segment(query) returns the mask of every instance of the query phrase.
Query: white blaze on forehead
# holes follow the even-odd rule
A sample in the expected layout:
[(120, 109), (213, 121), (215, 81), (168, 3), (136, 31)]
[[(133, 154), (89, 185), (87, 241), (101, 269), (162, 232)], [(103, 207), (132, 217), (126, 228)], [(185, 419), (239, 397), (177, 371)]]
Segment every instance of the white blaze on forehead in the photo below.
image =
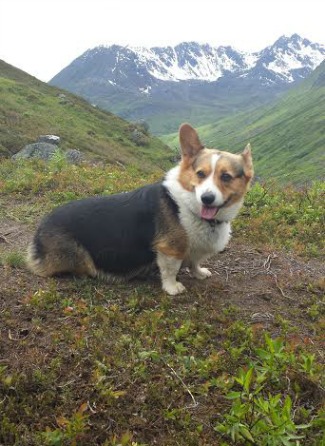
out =
[(213, 175), (214, 175), (216, 167), (216, 165), (221, 156), (220, 154), (212, 154), (211, 157), (212, 174)]
[(211, 154), (211, 174), (202, 182), (195, 188), (196, 195), (198, 202), (202, 203), (201, 197), (205, 193), (209, 192), (215, 194), (215, 201), (210, 205), (218, 207), (224, 203), (224, 198), (220, 190), (217, 186), (214, 181), (214, 177), (217, 163), (221, 156), (220, 154)]

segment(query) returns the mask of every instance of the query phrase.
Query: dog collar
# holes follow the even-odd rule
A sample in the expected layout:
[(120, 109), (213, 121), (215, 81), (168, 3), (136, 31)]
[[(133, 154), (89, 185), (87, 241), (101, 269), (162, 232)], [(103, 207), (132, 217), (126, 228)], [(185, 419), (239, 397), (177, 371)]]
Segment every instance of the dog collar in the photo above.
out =
[(207, 222), (210, 226), (212, 230), (213, 231), (214, 231), (216, 226), (219, 225), (224, 224), (222, 223), (227, 223), (227, 221), (213, 220), (207, 220), (201, 219)]

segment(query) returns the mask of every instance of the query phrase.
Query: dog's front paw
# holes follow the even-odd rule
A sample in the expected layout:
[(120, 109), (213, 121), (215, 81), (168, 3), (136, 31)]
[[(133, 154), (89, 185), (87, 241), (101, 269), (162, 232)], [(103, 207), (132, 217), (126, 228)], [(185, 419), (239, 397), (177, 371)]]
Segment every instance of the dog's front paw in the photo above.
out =
[(180, 294), (186, 291), (186, 289), (184, 285), (180, 282), (175, 281), (174, 283), (164, 283), (163, 286), (163, 290), (167, 292), (170, 295), (175, 295)]
[(192, 276), (197, 279), (202, 280), (206, 279), (207, 278), (212, 276), (212, 273), (206, 268), (197, 267), (196, 269), (192, 271)]

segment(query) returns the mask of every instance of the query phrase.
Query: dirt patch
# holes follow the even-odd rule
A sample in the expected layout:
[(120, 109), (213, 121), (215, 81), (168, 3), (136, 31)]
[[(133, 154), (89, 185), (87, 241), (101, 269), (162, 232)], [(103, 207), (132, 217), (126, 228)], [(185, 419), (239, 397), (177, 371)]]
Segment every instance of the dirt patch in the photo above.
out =
[(29, 227), (21, 223), (14, 220), (7, 219), (0, 221), (0, 254), (3, 253), (15, 251), (24, 252), (26, 248), (29, 241), (31, 240), (33, 232)]

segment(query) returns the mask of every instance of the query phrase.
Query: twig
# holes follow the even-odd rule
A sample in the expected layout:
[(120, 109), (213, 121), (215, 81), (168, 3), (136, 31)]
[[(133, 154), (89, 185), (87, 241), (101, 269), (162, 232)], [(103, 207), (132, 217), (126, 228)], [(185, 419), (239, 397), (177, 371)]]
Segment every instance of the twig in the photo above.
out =
[(277, 277), (274, 273), (275, 284), (278, 289), (283, 297), (289, 300), (293, 300), (291, 301), (295, 300), (285, 294), (279, 284), (277, 278)]
[(198, 402), (195, 399), (192, 393), (181, 377), (180, 377), (174, 369), (170, 364), (166, 362), (165, 364), (166, 364), (174, 375), (175, 376), (176, 376), (186, 390), (190, 396), (193, 402), (193, 405), (191, 406), (187, 406), (187, 408), (197, 407), (198, 406)]
[(71, 380), (63, 384), (57, 386), (60, 388), (63, 388), (68, 386), (74, 383), (75, 382), (77, 381), (74, 379), (72, 380)]
[(102, 297), (107, 297), (103, 294), (105, 293), (102, 293), (102, 292), (97, 289), (99, 288), (94, 287), (95, 290), (97, 294), (101, 296)]
[(93, 403), (93, 407), (92, 406), (91, 405), (89, 399), (87, 402), (87, 406), (90, 411), (94, 414), (98, 413), (97, 412), (97, 410), (95, 410), (94, 411), (94, 407), (93, 409), (94, 406), (95, 408), (96, 409), (96, 402), (95, 404), (95, 402)]
[(18, 235), (24, 231), (20, 231), (16, 232), (15, 230), (11, 230), (9, 231), (4, 233), (0, 233), (0, 241), (1, 239), (6, 243), (10, 244), (12, 243), (8, 240), (7, 236), (12, 235), (10, 234), (14, 234), (16, 238), (17, 236)]
[(10, 243), (6, 237), (5, 235), (9, 235), (7, 234), (2, 234), (4, 233), (0, 234), (0, 239), (4, 241), (4, 242), (9, 244)]
[(264, 269), (266, 269), (268, 271), (270, 270), (272, 258), (271, 259), (271, 255), (269, 255), (263, 265)]

